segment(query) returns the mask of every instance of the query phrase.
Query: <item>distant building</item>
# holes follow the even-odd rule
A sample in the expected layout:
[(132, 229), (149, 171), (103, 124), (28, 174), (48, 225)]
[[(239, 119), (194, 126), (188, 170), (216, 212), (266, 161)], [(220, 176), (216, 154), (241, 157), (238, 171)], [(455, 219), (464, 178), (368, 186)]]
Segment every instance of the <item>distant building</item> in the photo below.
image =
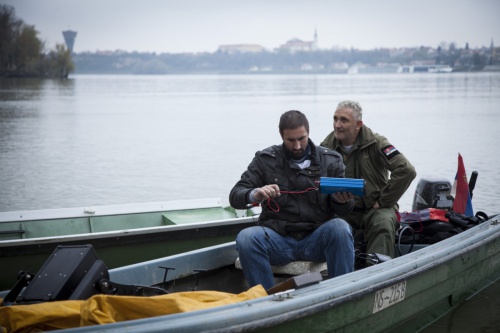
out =
[(244, 53), (259, 53), (264, 51), (264, 47), (260, 45), (254, 44), (235, 44), (231, 45), (223, 45), (219, 46), (218, 51), (219, 52), (231, 54)]
[(488, 63), (489, 65), (500, 64), (500, 48), (494, 46), (493, 39), (491, 41), (489, 52), (489, 61)]
[(284, 44), (279, 47), (278, 50), (293, 53), (300, 51), (311, 52), (309, 51), (314, 51), (318, 50), (318, 37), (316, 29), (314, 35), (314, 40), (312, 41), (303, 41), (297, 38), (294, 38), (288, 41)]
[(67, 30), (62, 32), (65, 42), (67, 49), (72, 53), (77, 33), (76, 31)]

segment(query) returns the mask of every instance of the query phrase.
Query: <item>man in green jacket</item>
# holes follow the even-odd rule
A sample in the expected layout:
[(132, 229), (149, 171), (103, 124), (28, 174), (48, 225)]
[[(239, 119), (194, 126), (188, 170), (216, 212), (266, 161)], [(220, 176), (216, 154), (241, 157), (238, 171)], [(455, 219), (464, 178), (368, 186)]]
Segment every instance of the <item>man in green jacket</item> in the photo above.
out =
[(366, 183), (365, 196), (355, 196), (355, 205), (353, 211), (348, 215), (343, 217), (355, 229), (364, 229), (364, 239), (367, 243), (366, 253), (370, 254), (377, 253), (394, 257), (395, 234), (398, 226), (398, 222), (396, 213), (399, 209), (398, 202), (416, 176), (415, 168), (385, 137), (374, 132), (362, 123), (362, 109), (358, 102), (346, 100), (339, 103), (334, 114), (333, 123), (334, 130), (324, 140), (321, 145), (337, 151), (342, 155), (346, 167), (345, 178), (351, 178), (364, 179)]

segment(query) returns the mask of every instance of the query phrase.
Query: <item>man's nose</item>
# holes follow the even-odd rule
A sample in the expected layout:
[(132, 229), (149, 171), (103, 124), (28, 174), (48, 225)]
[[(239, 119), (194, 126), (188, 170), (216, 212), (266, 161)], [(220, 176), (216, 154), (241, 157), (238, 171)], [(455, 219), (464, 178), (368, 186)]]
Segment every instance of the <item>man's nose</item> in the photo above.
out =
[(294, 143), (294, 149), (299, 150), (301, 147), (300, 143), (301, 142), (297, 141), (295, 142)]

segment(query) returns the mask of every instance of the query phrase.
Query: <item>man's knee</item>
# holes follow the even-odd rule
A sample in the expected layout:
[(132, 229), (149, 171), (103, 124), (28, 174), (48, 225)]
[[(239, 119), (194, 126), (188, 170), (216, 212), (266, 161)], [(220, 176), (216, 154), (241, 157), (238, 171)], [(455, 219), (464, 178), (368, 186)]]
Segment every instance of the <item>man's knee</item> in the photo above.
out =
[(369, 218), (365, 223), (367, 229), (371, 230), (371, 231), (376, 233), (383, 232), (388, 232), (395, 233), (397, 223), (397, 219), (396, 215), (392, 209), (377, 209)]
[(344, 237), (352, 237), (352, 229), (350, 225), (344, 220), (339, 218), (335, 218), (335, 219), (329, 221), (321, 226), (324, 232), (328, 233), (328, 234), (331, 238)]
[(263, 227), (254, 226), (252, 227), (246, 228), (240, 231), (237, 236), (236, 239), (236, 243), (238, 248), (240, 249), (244, 248), (253, 247), (254, 244), (264, 237), (265, 233)]

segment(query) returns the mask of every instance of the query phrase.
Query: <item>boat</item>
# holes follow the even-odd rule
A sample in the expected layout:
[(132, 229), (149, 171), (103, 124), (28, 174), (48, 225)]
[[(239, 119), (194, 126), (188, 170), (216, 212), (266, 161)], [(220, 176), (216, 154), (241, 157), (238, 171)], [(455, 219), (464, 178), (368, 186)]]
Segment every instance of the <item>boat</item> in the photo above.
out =
[[(326, 278), (324, 263), (294, 262), (273, 268), (277, 285), (265, 291), (261, 286), (249, 287), (240, 268), (236, 245), (233, 241), (108, 270), (105, 264), (96, 255), (81, 268), (79, 264), (67, 272), (69, 265), (63, 263), (81, 260), (65, 260), (56, 254), (67, 250), (64, 246), (58, 246), (37, 274), (24, 273), (11, 290), (0, 293), (4, 306), (0, 307), (0, 323), (7, 321), (12, 313), (22, 317), (26, 311), (43, 315), (43, 311), (36, 310), (37, 306), (57, 307), (54, 312), (71, 303), (81, 318), (93, 318), (90, 326), (72, 327), (60, 327), (62, 332), (227, 332), (294, 332), (303, 331), (326, 332), (417, 332), (438, 319), (489, 285), (500, 279), (500, 214), (494, 214), (478, 220), (479, 212), (473, 217), (464, 217), (475, 222), (452, 236), (431, 244), (401, 242), (400, 236), (395, 243), (396, 256), (393, 260), (379, 255), (358, 253), (357, 257), (372, 258), (374, 264), (331, 279)], [(421, 179), (415, 192), (414, 206), (418, 206), (417, 214), (421, 214), (423, 206), (449, 207), (449, 182)], [(88, 245), (76, 245), (77, 251), (68, 250), (73, 257), (81, 257), (81, 252), (90, 253)], [(449, 223), (462, 225), (464, 215), (449, 213)], [(177, 304), (176, 308), (167, 312), (156, 312), (167, 304)], [(48, 286), (61, 277), (65, 286), (60, 288)], [(224, 299), (210, 303), (214, 294), (224, 293)], [(407, 218), (403, 224), (401, 234), (410, 224)], [(181, 305), (183, 300), (189, 304), (188, 309)], [(73, 278), (77, 272), (85, 278)], [(24, 321), (16, 320), (17, 325), (25, 325)], [(132, 320), (122, 320), (130, 314)], [(77, 303), (50, 302), (54, 300)]]
[(259, 212), (252, 208), (245, 210), (237, 210), (224, 206), (219, 198), (204, 198), (202, 199), (88, 207), (4, 212), (0, 212), (0, 290), (10, 288), (17, 279), (19, 271), (37, 271), (52, 251), (58, 245), (91, 244), (109, 268), (118, 267), (234, 240), (239, 230), (255, 224)]
[(399, 73), (451, 73), (454, 69), (448, 65), (404, 65), (399, 67), (397, 71)]
[[(250, 331), (285, 332), (311, 331), (318, 332), (362, 332), (416, 332), (457, 306), (472, 295), (500, 278), (500, 218), (494, 217), (457, 235), (434, 244), (409, 252), (409, 245), (400, 245), (401, 255), (396, 258), (331, 279), (315, 279), (319, 273), (307, 273), (293, 277), (277, 276), (277, 287), (281, 288), (252, 299), (215, 307), (108, 324), (65, 329), (60, 332), (246, 332)], [(109, 270), (109, 281), (122, 286), (154, 286), (170, 293), (150, 298), (187, 294), (191, 295), (204, 290), (228, 291), (235, 294), (244, 292), (248, 289), (241, 270), (237, 268), (237, 253), (234, 241), (146, 262)], [(151, 306), (143, 297), (137, 296), (135, 300), (141, 299), (141, 306), (147, 309)], [(139, 313), (144, 309), (137, 305)], [(0, 297), (6, 297), (5, 291)]]

